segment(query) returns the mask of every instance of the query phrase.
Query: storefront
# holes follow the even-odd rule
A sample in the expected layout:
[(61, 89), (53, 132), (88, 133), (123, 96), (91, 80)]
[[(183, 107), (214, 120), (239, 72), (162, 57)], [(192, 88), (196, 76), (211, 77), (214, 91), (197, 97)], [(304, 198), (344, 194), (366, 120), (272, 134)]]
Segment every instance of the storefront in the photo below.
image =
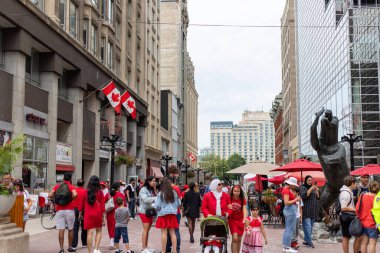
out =
[(59, 182), (63, 181), (63, 177), (65, 172), (74, 172), (75, 168), (72, 164), (72, 145), (67, 144), (63, 143), (57, 143), (56, 148), (56, 181)]
[(110, 152), (106, 150), (102, 150), (101, 148), (99, 155), (99, 166), (100, 176), (100, 180), (105, 181), (110, 178), (110, 172), (109, 168), (110, 166), (109, 162), (110, 158)]
[(32, 193), (40, 192), (45, 190), (46, 182), (46, 176), (48, 161), (48, 140), (41, 138), (30, 136), (26, 136), (24, 143), (23, 163), (22, 174), (23, 182), (25, 183)]

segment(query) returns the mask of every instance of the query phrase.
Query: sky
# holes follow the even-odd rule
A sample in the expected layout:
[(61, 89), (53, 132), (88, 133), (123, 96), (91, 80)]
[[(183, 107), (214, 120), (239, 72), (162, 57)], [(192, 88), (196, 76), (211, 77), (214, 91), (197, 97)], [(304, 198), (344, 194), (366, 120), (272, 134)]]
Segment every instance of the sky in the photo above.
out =
[(285, 0), (188, 0), (188, 9), (190, 24), (188, 31), (188, 50), (195, 67), (195, 83), (199, 95), (198, 102), (198, 149), (210, 146), (210, 121), (232, 121), (236, 124), (240, 121), (244, 110), (259, 110), (270, 111), (272, 102), (281, 90), (281, 49), (280, 27), (265, 28), (261, 27), (216, 27), (191, 25), (191, 24), (261, 26), (280, 26), (280, 21), (285, 5)]

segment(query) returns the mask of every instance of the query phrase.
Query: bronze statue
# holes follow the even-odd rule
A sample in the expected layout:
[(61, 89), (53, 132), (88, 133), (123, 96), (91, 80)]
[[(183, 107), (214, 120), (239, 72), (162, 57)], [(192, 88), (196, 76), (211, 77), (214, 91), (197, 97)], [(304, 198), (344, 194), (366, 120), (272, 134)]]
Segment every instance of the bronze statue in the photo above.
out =
[[(327, 218), (329, 214), (329, 209), (330, 207), (338, 197), (345, 178), (350, 173), (346, 161), (346, 153), (345, 148), (342, 144), (338, 142), (338, 126), (339, 122), (338, 118), (332, 115), (332, 111), (323, 109), (316, 113), (316, 117), (311, 127), (311, 145), (317, 152), (326, 179), (326, 183), (322, 191), (319, 204), (323, 209), (325, 213), (325, 217)], [(321, 127), (320, 136), (319, 139), (317, 130), (319, 119), (324, 113), (324, 115), (321, 121)]]

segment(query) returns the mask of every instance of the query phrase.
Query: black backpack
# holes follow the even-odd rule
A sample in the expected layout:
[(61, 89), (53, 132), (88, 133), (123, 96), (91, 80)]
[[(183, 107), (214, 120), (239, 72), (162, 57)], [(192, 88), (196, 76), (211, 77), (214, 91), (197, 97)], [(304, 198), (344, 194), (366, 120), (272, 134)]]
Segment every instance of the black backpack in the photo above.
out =
[(72, 194), (69, 188), (68, 184), (64, 183), (60, 183), (62, 184), (60, 185), (55, 193), (54, 198), (55, 196), (54, 202), (59, 205), (65, 205), (69, 204), (72, 200)]
[[(335, 211), (336, 215), (340, 215), (341, 213), (341, 206), (339, 198), (341, 196), (339, 195), (335, 202)], [(348, 204), (349, 206), (352, 201), (352, 197), (351, 197), (350, 196), (350, 201)], [(343, 190), (344, 191), (348, 192), (349, 191)], [(351, 193), (350, 195), (351, 196)]]

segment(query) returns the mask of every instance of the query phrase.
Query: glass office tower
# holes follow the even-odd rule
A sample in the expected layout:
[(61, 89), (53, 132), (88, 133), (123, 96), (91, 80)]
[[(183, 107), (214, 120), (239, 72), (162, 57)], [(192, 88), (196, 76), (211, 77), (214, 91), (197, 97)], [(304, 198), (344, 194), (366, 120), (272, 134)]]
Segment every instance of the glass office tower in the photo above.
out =
[[(298, 92), (299, 122), (299, 145), (301, 155), (316, 155), (310, 144), (310, 127), (314, 119), (314, 114), (323, 107), (330, 109), (340, 119), (339, 136), (350, 133), (363, 136), (365, 147), (361, 149), (355, 149), (355, 167), (359, 167), (364, 164), (375, 163), (380, 151), (379, 88), (380, 10), (380, 0), (297, 0), (296, 5), (297, 45), (297, 75), (299, 88)], [(350, 149), (346, 149), (348, 158)]]

